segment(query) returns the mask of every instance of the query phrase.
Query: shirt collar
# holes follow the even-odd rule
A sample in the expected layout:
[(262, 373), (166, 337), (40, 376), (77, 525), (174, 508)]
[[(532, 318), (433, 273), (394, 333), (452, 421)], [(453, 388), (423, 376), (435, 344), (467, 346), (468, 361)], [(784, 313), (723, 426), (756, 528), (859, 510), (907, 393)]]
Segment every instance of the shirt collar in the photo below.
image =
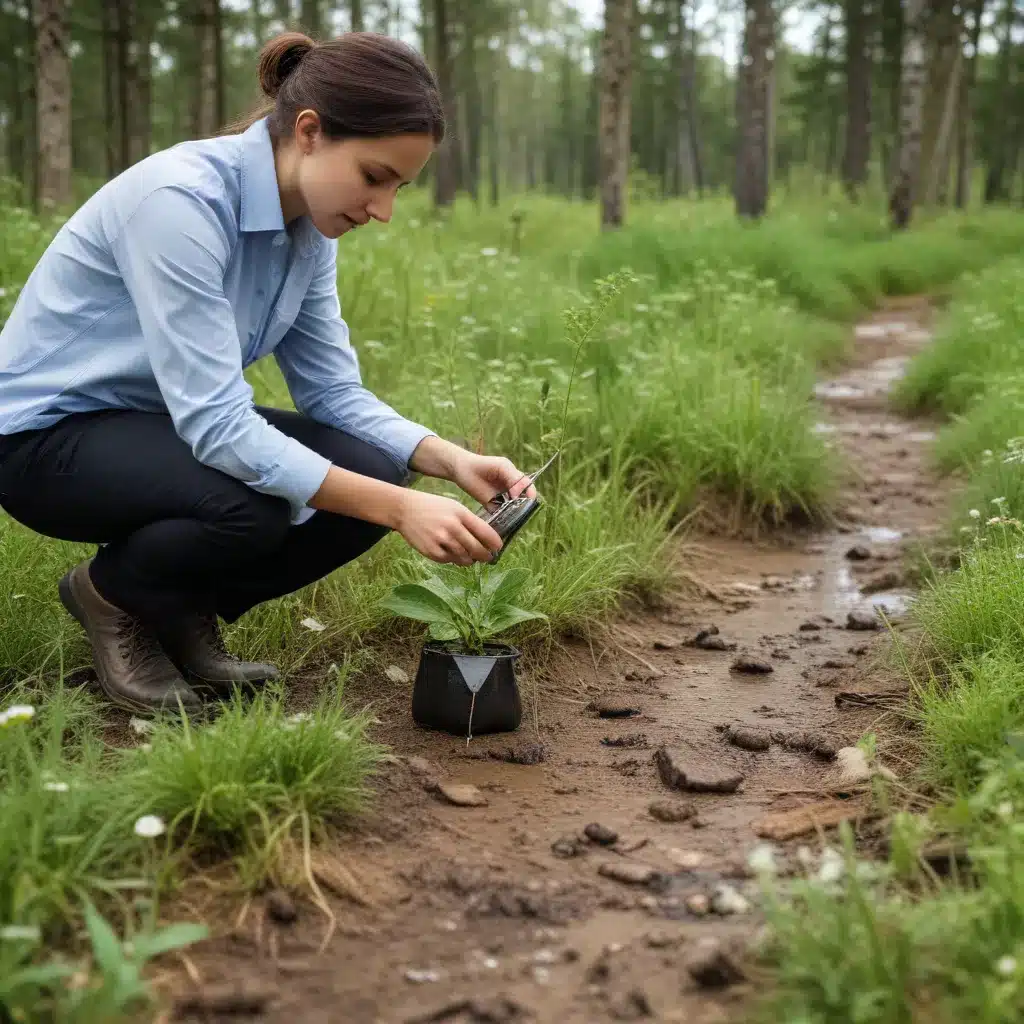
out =
[[(277, 182), (273, 149), (266, 118), (261, 118), (241, 135), (241, 194), (240, 227), (243, 232), (277, 232), (286, 229)], [(295, 226), (293, 237), (297, 248), (303, 257), (311, 255), (319, 248), (319, 234), (308, 217), (302, 217)]]

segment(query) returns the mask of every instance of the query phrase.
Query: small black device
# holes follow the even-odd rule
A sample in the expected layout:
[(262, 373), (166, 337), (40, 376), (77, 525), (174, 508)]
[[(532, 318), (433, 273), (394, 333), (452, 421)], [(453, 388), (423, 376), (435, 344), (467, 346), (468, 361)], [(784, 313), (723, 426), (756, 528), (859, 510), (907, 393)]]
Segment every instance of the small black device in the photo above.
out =
[[(543, 502), (538, 498), (532, 498), (522, 495), (512, 498), (509, 489), (494, 496), (487, 504), (479, 509), (476, 514), (495, 530), (502, 539), (503, 547), (492, 556), (491, 563), (496, 563), (512, 538), (518, 533), (541, 507)], [(525, 479), (531, 485), (555, 460), (560, 455), (557, 451), (540, 469), (517, 480), (516, 484)]]

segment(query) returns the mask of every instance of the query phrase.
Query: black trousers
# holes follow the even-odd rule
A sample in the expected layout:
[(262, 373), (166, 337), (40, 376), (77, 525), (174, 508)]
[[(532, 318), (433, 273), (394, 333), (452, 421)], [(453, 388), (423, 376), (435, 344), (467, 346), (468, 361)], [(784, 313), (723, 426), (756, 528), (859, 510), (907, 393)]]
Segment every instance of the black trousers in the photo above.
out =
[[(260, 493), (237, 480), (198, 462), (165, 415), (112, 410), (69, 416), (49, 428), (0, 437), (0, 506), (13, 518), (38, 533), (55, 538), (101, 545), (92, 566), (92, 581), (102, 596), (114, 605), (149, 622), (193, 612), (216, 612), (229, 623), (264, 601), (296, 591), (364, 553), (387, 533), (387, 529), (364, 521), (320, 511), (305, 523), (293, 527), (287, 501)], [(395, 484), (406, 482), (406, 472), (375, 446), (291, 412), (260, 407), (259, 411), (271, 424), (343, 468)]]

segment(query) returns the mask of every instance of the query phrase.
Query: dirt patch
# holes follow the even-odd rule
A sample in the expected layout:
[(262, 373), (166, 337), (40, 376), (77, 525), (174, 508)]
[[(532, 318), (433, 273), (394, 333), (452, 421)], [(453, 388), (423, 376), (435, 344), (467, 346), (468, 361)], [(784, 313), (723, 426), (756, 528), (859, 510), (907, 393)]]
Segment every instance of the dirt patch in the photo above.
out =
[[(818, 387), (821, 432), (843, 453), (851, 473), (835, 530), (748, 540), (705, 535), (686, 550), (688, 573), (702, 594), (654, 612), (624, 615), (599, 657), (588, 644), (569, 642), (556, 658), (557, 689), (547, 688), (515, 738), (473, 741), (421, 731), (410, 722), (407, 688), (348, 693), (375, 702), (379, 737), (402, 756), (384, 767), (373, 810), (331, 848), (367, 902), (330, 898), (338, 925), (324, 950), (325, 917), (307, 901), (288, 907), (278, 895), (266, 914), (218, 915), (220, 935), (189, 953), (189, 969), (168, 980), (182, 1020), (208, 1020), (216, 998), (256, 992), (248, 1019), (281, 1024), (410, 1024), (421, 1021), (586, 1024), (649, 1019), (700, 1024), (735, 1019), (752, 990), (741, 947), (757, 930), (756, 888), (745, 866), (748, 853), (768, 837), (785, 852), (846, 820), (861, 828), (867, 811), (861, 797), (829, 798), (821, 787), (841, 767), (834, 759), (901, 698), (899, 683), (880, 668), (887, 637), (875, 606), (897, 622), (911, 598), (897, 569), (902, 545), (927, 535), (942, 519), (945, 491), (927, 471), (928, 424), (904, 422), (887, 410), (885, 393), (912, 354), (927, 342), (928, 307), (915, 301), (886, 309), (859, 330), (853, 366)], [(678, 792), (692, 778), (704, 784), (743, 779), (734, 786), (701, 785), (702, 792)], [(525, 672), (524, 694), (535, 693), (537, 679)]]

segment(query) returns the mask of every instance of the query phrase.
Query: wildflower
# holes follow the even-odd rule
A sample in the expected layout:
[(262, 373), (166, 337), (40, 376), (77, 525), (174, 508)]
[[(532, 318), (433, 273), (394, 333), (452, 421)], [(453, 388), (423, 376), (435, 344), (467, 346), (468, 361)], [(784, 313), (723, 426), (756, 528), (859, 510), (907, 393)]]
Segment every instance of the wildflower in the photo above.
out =
[(980, 519), (980, 511), (977, 509), (970, 509), (968, 514), (971, 518), (976, 519)]
[(1017, 968), (1017, 960), (1012, 956), (1007, 955), (1000, 958), (996, 963), (995, 968), (997, 972), (1002, 975), (1007, 976), (1015, 973)]
[(43, 789), (48, 792), (59, 793), (67, 793), (69, 790), (69, 786), (67, 782), (57, 781), (48, 781), (43, 783)]
[(748, 857), (747, 863), (750, 869), (760, 874), (775, 874), (776, 870), (775, 853), (773, 846), (769, 844), (761, 844), (754, 848)]
[(35, 714), (35, 710), (33, 706), (29, 705), (12, 705), (0, 714), (0, 727), (3, 727), (12, 722), (29, 720), (33, 718)]
[(480, 250), (480, 255), (487, 257), (494, 257), (498, 255), (498, 249), (491, 247), (485, 247)]
[(996, 808), (997, 813), (1000, 817), (1007, 818), (1012, 816), (1014, 808), (1013, 803), (1009, 801), (1003, 801)]
[(822, 854), (817, 877), (818, 881), (824, 884), (830, 884), (838, 881), (844, 873), (844, 864), (841, 854), (831, 847), (827, 847)]
[(146, 815), (141, 817), (135, 822), (134, 829), (135, 834), (143, 838), (156, 838), (165, 833), (166, 829), (164, 821), (158, 815)]
[(29, 941), (36, 942), (41, 939), (41, 931), (38, 926), (28, 925), (7, 925), (0, 927), (0, 940), (7, 941)]
[(1001, 497), (998, 497), (991, 500), (991, 504), (998, 506), (1006, 505), (1008, 499), (1004, 496)]

